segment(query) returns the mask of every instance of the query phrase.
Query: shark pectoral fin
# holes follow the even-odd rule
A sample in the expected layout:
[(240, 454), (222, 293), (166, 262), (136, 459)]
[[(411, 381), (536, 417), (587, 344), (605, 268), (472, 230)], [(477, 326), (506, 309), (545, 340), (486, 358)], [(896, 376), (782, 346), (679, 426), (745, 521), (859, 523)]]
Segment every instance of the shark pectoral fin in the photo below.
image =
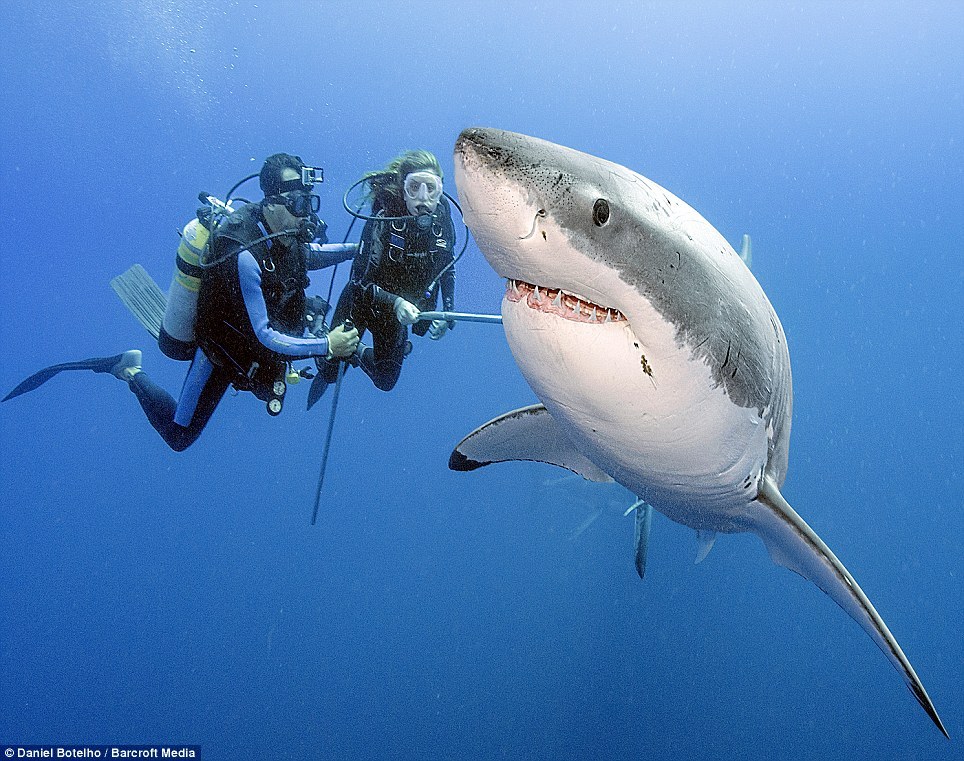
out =
[(635, 529), (634, 533), (635, 553), (635, 567), (640, 578), (644, 578), (646, 568), (648, 549), (648, 544), (651, 527), (653, 510), (652, 506), (642, 500), (638, 500), (635, 504)]
[(748, 268), (752, 268), (752, 245), (750, 236), (744, 233), (742, 243), (742, 248), (739, 255)]
[(698, 530), (696, 531), (698, 546), (697, 555), (693, 564), (699, 564), (705, 559), (713, 547), (717, 536), (716, 531)]
[(904, 678), (908, 687), (931, 719), (944, 735), (948, 735), (922, 683), (894, 637), (878, 613), (852, 576), (828, 547), (784, 499), (775, 482), (768, 475), (763, 478), (757, 499), (751, 503), (746, 526), (761, 536), (773, 561), (795, 572), (814, 583), (861, 625)]
[(481, 426), (464, 438), (455, 448), (450, 457), (449, 468), (458, 471), (470, 471), (496, 462), (523, 461), (541, 462), (565, 468), (593, 482), (613, 482), (612, 478), (579, 452), (541, 403), (514, 410), (497, 417)]

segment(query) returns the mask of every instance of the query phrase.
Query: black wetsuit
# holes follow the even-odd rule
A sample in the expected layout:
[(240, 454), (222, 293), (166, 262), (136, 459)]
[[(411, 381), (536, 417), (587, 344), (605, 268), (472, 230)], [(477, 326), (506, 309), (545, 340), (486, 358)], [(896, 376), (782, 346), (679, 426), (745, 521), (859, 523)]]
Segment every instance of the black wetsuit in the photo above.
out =
[(183, 451), (198, 438), (230, 384), (264, 398), (264, 391), (284, 370), (288, 360), (328, 354), (327, 336), (305, 336), (307, 270), (327, 267), (349, 258), (350, 251), (323, 251), (321, 246), (303, 247), (295, 242), (283, 243), (282, 238), (247, 246), (267, 234), (259, 203), (242, 207), (221, 224), (212, 238), (210, 260), (216, 264), (204, 270), (201, 280), (196, 328), (199, 345), (177, 402), (143, 372), (135, 374), (129, 384), (152, 425), (174, 451)]
[[(424, 230), (418, 227), (414, 218), (395, 221), (376, 219), (367, 221), (362, 234), (358, 253), (354, 259), (350, 280), (341, 294), (332, 321), (332, 325), (339, 325), (350, 318), (361, 336), (368, 330), (373, 334), (373, 347), (360, 356), (360, 365), (379, 390), (390, 391), (397, 382), (408, 347), (408, 328), (398, 321), (394, 307), (395, 299), (400, 296), (413, 304), (421, 311), (435, 310), (440, 293), (444, 309), (451, 312), (455, 307), (455, 272), (452, 266), (456, 239), (448, 201), (443, 197), (432, 217), (432, 224)], [(322, 362), (319, 367), (326, 381), (331, 382), (337, 378), (338, 362)], [(399, 208), (382, 208), (376, 216), (402, 216), (408, 214), (404, 204)], [(421, 320), (411, 328), (416, 335), (422, 336), (429, 330), (429, 323)], [(432, 285), (444, 268), (442, 276)]]

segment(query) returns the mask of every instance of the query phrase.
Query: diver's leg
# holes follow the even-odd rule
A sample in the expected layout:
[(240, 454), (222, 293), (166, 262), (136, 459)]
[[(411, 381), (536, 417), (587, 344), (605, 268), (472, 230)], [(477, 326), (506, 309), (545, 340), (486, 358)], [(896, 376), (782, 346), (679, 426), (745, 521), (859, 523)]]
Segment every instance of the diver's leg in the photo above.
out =
[[(176, 446), (171, 447), (178, 451), (182, 451), (195, 442), (210, 420), (214, 412), (230, 385), (233, 376), (231, 372), (215, 367), (203, 386), (193, 415), (186, 426), (177, 425), (181, 430)], [(181, 402), (179, 401), (175, 420), (180, 419)]]
[(169, 436), (165, 436), (165, 429), (173, 424), (173, 419), (176, 408), (176, 402), (165, 390), (150, 380), (146, 372), (142, 371), (129, 380), (130, 389), (135, 395), (151, 425), (167, 440)]
[(339, 297), (332, 319), (331, 326), (333, 327), (341, 324), (351, 316), (358, 289), (353, 283), (349, 282), (343, 289)]
[(129, 379), (129, 384), (151, 424), (174, 451), (182, 451), (195, 442), (206, 425), (230, 383), (230, 374), (212, 365), (199, 349), (189, 369), (181, 394), (181, 401), (177, 402), (162, 388), (156, 384), (142, 371), (135, 374)]
[(374, 346), (363, 350), (359, 355), (359, 364), (378, 389), (385, 391), (391, 391), (399, 378), (404, 358), (410, 351), (410, 343), (407, 339), (408, 330), (393, 317), (381, 320), (371, 326)]

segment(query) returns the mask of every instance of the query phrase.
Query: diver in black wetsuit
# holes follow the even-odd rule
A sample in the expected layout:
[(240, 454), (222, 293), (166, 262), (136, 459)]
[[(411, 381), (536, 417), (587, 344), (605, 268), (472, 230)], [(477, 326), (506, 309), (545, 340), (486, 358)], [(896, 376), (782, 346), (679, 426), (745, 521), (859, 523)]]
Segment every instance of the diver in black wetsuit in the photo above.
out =
[[(454, 311), (455, 283), (454, 258), (455, 236), (449, 203), (443, 194), (442, 170), (437, 159), (430, 151), (407, 151), (396, 158), (384, 169), (364, 175), (370, 190), (373, 217), (366, 222), (348, 283), (340, 296), (333, 319), (335, 325), (349, 318), (362, 336), (367, 329), (373, 336), (373, 347), (360, 345), (348, 364), (361, 367), (379, 389), (389, 392), (397, 383), (404, 358), (411, 350), (407, 326), (417, 335), (440, 339), (455, 324), (441, 319), (429, 323), (418, 321), (419, 311), (435, 310), (440, 293), (444, 311)], [(338, 361), (321, 360), (309, 397), (309, 407), (320, 397), (327, 385), (337, 379)]]
[[(340, 326), (319, 336), (307, 332), (308, 305), (304, 289), (308, 284), (307, 271), (330, 266), (351, 257), (355, 248), (304, 243), (312, 234), (306, 230), (319, 201), (304, 184), (301, 158), (287, 154), (275, 154), (266, 161), (259, 176), (265, 200), (240, 207), (213, 229), (208, 260), (202, 268), (195, 329), (198, 344), (177, 402), (141, 370), (141, 351), (131, 350), (116, 356), (55, 365), (31, 376), (6, 396), (5, 401), (38, 387), (62, 370), (86, 369), (109, 374), (127, 382), (154, 428), (174, 451), (183, 451), (198, 438), (230, 384), (269, 400), (291, 359), (348, 357), (358, 348), (357, 331)], [(268, 237), (287, 230), (290, 234)]]

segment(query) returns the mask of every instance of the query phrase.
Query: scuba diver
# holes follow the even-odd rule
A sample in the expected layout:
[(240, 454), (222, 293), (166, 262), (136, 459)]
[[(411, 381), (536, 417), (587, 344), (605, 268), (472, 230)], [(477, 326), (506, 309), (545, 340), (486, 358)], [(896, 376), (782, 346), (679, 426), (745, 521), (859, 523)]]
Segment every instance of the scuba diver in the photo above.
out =
[[(350, 366), (360, 366), (379, 390), (390, 391), (398, 380), (404, 358), (413, 349), (408, 337), (408, 325), (419, 337), (429, 333), (432, 339), (441, 339), (455, 324), (445, 320), (419, 321), (419, 312), (435, 309), (440, 292), (445, 312), (454, 310), (455, 284), (454, 258), (455, 235), (449, 202), (444, 195), (442, 170), (435, 155), (426, 150), (413, 150), (398, 155), (384, 169), (366, 173), (353, 187), (367, 183), (372, 213), (368, 218), (349, 211), (366, 221), (348, 283), (340, 295), (333, 319), (334, 325), (350, 319), (361, 337), (369, 329), (373, 336), (373, 347), (359, 343), (358, 350), (346, 360)], [(327, 358), (316, 360), (319, 372), (313, 381), (308, 398), (309, 408), (321, 397), (328, 385), (337, 379), (340, 362)]]
[[(270, 414), (281, 412), (289, 363), (296, 359), (319, 358), (323, 361), (351, 356), (358, 346), (358, 331), (343, 325), (328, 331), (323, 318), (329, 306), (320, 299), (306, 297), (307, 271), (327, 267), (351, 258), (357, 248), (353, 245), (325, 245), (311, 242), (314, 238), (324, 239), (324, 223), (316, 217), (321, 199), (310, 191), (314, 182), (322, 180), (322, 170), (306, 166), (299, 157), (279, 152), (267, 158), (258, 176), (265, 199), (257, 203), (246, 203), (236, 210), (220, 202), (213, 217), (211, 205), (198, 211), (198, 221), (210, 227), (201, 247), (194, 247), (184, 234), (181, 242), (195, 253), (192, 266), (180, 249), (178, 265), (158, 339), (164, 353), (176, 359), (192, 359), (178, 401), (151, 380), (141, 367), (142, 352), (135, 349), (113, 356), (56, 365), (34, 374), (9, 393), (3, 402), (34, 389), (63, 370), (87, 369), (112, 375), (128, 384), (152, 425), (171, 448), (181, 452), (197, 440), (229, 386), (251, 392), (266, 403)], [(179, 277), (193, 284), (194, 302), (184, 302), (192, 288), (178, 289)]]

